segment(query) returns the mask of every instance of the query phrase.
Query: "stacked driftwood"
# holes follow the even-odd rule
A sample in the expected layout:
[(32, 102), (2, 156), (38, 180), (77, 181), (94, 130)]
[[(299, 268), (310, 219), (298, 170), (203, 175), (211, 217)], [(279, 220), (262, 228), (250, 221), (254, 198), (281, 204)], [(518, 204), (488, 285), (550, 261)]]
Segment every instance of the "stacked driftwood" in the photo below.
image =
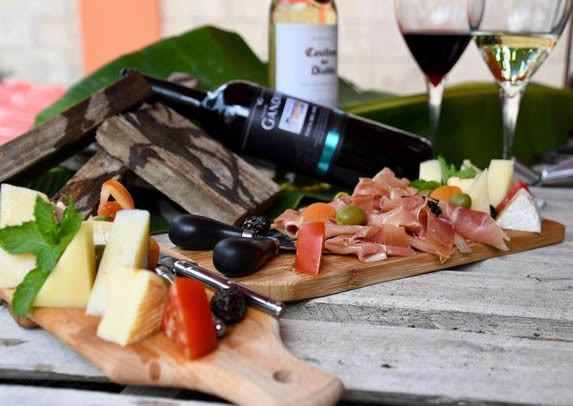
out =
[(186, 211), (215, 218), (228, 223), (237, 223), (247, 215), (262, 211), (271, 203), (280, 188), (268, 176), (223, 146), (188, 120), (166, 106), (157, 103), (149, 104), (152, 89), (140, 74), (133, 72), (120, 80), (25, 134), (0, 147), (0, 183), (23, 179), (42, 168), (48, 168), (71, 156), (91, 144), (96, 146), (96, 151), (57, 194), (56, 199), (64, 195), (71, 195), (76, 202), (76, 207), (85, 217), (94, 213), (98, 203), (101, 183), (110, 178), (120, 179), (130, 171), (151, 185)]

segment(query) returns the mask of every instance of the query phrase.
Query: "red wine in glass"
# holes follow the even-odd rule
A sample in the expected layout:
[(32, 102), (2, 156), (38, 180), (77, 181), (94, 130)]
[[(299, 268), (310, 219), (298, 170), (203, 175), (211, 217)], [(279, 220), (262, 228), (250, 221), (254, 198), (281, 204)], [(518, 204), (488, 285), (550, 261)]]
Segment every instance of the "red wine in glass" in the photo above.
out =
[(411, 53), (419, 66), (433, 86), (438, 86), (456, 63), (466, 48), (471, 38), (470, 33), (461, 33), (442, 31), (413, 31), (411, 32), (404, 32), (403, 36)]

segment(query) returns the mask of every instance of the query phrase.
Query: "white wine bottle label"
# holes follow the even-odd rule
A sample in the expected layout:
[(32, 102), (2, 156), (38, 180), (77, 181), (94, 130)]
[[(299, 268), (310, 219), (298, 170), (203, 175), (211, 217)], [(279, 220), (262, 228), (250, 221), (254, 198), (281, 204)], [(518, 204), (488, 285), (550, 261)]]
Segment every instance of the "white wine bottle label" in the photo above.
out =
[(276, 64), (275, 81), (276, 91), (336, 109), (338, 102), (337, 48), (337, 25), (329, 25), (284, 23), (277, 23), (275, 27)]
[(308, 172), (323, 175), (327, 173), (338, 150), (343, 137), (342, 133), (346, 122), (343, 114), (320, 105), (311, 103), (262, 88), (253, 102), (242, 134), (240, 151), (247, 155), (272, 157), (277, 164), (288, 167), (296, 167)]

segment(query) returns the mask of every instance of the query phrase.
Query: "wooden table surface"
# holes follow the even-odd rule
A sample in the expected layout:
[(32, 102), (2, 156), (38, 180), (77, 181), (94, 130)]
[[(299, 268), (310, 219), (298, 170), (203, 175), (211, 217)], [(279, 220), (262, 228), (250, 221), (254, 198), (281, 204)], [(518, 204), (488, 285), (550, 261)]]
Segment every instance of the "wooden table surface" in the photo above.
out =
[[(346, 389), (341, 404), (524, 404), (573, 405), (573, 215), (571, 210), (573, 189), (543, 188), (534, 190), (537, 196), (546, 200), (543, 216), (566, 224), (566, 239), (562, 244), (483, 261), (479, 263), (381, 284), (321, 298), (290, 304), (280, 324), (283, 341), (295, 356), (342, 379)], [(97, 370), (45, 331), (20, 329), (13, 321), (3, 305), (0, 309), (0, 397), (2, 405), (50, 404), (59, 405), (98, 404), (217, 405), (225, 402), (199, 393), (165, 388), (127, 387), (111, 383)]]

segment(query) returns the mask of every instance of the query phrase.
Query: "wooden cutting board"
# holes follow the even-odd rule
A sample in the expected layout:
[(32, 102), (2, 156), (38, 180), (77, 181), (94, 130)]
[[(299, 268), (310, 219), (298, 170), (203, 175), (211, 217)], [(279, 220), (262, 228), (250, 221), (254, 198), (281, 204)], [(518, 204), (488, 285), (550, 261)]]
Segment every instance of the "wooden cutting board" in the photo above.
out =
[[(100, 317), (86, 316), (83, 309), (57, 308), (39, 308), (29, 317), (37, 324), (65, 343), (103, 372), (114, 382), (122, 384), (186, 388), (211, 394), (242, 405), (334, 405), (343, 393), (343, 385), (339, 379), (297, 359), (284, 347), (279, 334), (279, 321), (257, 309), (249, 308), (245, 319), (236, 325), (229, 327), (226, 335), (219, 341), (217, 349), (205, 357), (192, 361), (185, 359), (174, 344), (162, 333), (158, 333), (138, 343), (124, 347), (99, 339), (95, 334)], [(0, 289), (0, 297), (10, 304), (14, 289)]]
[[(512, 240), (508, 242), (509, 251), (503, 251), (478, 243), (471, 243), (472, 253), (462, 254), (456, 250), (455, 254), (443, 263), (434, 255), (423, 253), (410, 257), (392, 257), (387, 260), (367, 263), (358, 261), (354, 256), (324, 255), (319, 276), (302, 275), (293, 271), (294, 253), (283, 253), (273, 259), (257, 272), (248, 276), (236, 280), (276, 300), (285, 301), (292, 301), (323, 296), (392, 280), (450, 268), (479, 261), (486, 259), (559, 243), (564, 240), (565, 228), (561, 223), (545, 219), (542, 224), (542, 232), (538, 234), (529, 232), (507, 231)], [(184, 251), (177, 251), (211, 270), (215, 270), (210, 252)]]

